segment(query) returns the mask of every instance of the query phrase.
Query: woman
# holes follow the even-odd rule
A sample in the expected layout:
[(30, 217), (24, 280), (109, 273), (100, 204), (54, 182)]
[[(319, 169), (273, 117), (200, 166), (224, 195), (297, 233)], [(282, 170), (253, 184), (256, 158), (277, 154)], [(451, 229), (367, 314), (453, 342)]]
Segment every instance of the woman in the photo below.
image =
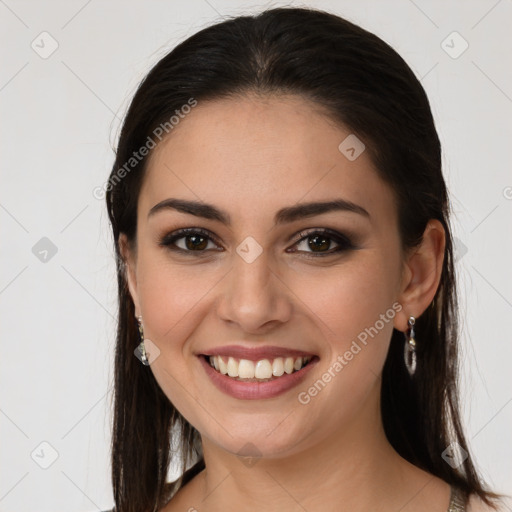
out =
[[(116, 348), (112, 472), (116, 511), (308, 510), (395, 511), (497, 510), (498, 495), (486, 488), (475, 469), (461, 425), (457, 385), (457, 302), (448, 198), (441, 167), (441, 149), (426, 94), (405, 61), (380, 38), (341, 18), (318, 10), (281, 8), (225, 21), (194, 34), (157, 63), (139, 87), (127, 113), (107, 191), (107, 207), (112, 226), (118, 265), (119, 319)], [(181, 465), (180, 479), (168, 484), (166, 479), (170, 463)]]

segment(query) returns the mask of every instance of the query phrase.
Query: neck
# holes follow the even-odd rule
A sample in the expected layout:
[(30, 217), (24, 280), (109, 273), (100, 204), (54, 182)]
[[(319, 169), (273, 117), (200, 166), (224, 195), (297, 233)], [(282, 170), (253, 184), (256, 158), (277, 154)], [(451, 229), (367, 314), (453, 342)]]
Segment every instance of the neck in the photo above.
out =
[(203, 438), (203, 450), (205, 461), (205, 470), (198, 475), (198, 501), (194, 504), (201, 510), (264, 510), (268, 512), (287, 510), (335, 510), (341, 511), (392, 510), (397, 511), (422, 510), (427, 495), (435, 488), (437, 499), (431, 503), (441, 504), (441, 511), (449, 493), (447, 484), (407, 462), (391, 446), (385, 435), (381, 419), (379, 394), (375, 393), (364, 405), (357, 418), (339, 430), (300, 451), (285, 457), (244, 459), (224, 450), (209, 440)]

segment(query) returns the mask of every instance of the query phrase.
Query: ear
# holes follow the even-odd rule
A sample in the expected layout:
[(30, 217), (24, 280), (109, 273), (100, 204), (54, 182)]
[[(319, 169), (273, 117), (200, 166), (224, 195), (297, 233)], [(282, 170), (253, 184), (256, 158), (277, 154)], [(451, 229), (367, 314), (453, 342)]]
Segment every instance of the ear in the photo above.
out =
[(444, 227), (439, 220), (431, 219), (426, 226), (420, 246), (412, 250), (404, 263), (404, 268), (398, 301), (404, 307), (394, 318), (394, 327), (398, 330), (405, 332), (407, 328), (407, 322), (410, 316), (417, 318), (424, 312), (431, 303), (439, 286), (443, 265), (446, 240)]
[(141, 315), (141, 309), (140, 309), (137, 291), (136, 264), (136, 255), (125, 234), (121, 233), (118, 240), (121, 257), (123, 261), (125, 279), (126, 279), (130, 294), (134, 304), (136, 318)]

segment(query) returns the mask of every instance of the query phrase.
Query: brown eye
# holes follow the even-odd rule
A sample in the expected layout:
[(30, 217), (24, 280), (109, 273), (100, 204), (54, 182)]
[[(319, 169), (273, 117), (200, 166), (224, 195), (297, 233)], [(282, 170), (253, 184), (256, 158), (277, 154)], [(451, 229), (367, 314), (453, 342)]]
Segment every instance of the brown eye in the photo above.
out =
[(182, 237), (185, 241), (185, 245), (187, 249), (192, 250), (201, 250), (206, 249), (208, 243), (208, 239), (201, 235), (187, 235)]
[(218, 250), (218, 246), (212, 236), (205, 230), (197, 228), (185, 228), (169, 234), (165, 236), (160, 240), (159, 245), (167, 247), (171, 250), (175, 251), (179, 251), (183, 253), (204, 253), (207, 251), (209, 242), (214, 245), (210, 249)]
[(331, 244), (332, 239), (323, 235), (314, 235), (307, 238), (308, 242), (308, 246), (315, 252), (317, 248), (321, 253), (322, 251), (328, 249)]
[[(307, 248), (306, 250), (290, 251), (293, 252), (302, 252), (312, 254), (315, 256), (328, 256), (345, 250), (354, 249), (355, 247), (348, 237), (336, 232), (324, 229), (317, 230), (299, 233), (300, 239), (295, 243), (294, 247), (299, 247), (302, 245)], [(332, 242), (338, 245), (333, 250), (331, 247)]]

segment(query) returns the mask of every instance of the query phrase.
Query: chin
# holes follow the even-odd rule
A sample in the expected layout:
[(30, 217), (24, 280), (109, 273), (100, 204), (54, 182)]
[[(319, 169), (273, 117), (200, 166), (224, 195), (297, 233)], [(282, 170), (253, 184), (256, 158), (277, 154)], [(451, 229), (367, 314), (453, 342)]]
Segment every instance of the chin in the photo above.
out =
[(241, 457), (265, 458), (274, 459), (289, 456), (299, 449), (298, 442), (300, 437), (292, 430), (288, 427), (282, 428), (282, 418), (275, 422), (271, 428), (263, 428), (255, 417), (252, 422), (255, 428), (245, 425), (237, 427), (236, 425), (223, 425), (226, 430), (219, 427), (220, 432), (207, 433), (206, 437), (211, 440), (219, 447), (226, 451)]

